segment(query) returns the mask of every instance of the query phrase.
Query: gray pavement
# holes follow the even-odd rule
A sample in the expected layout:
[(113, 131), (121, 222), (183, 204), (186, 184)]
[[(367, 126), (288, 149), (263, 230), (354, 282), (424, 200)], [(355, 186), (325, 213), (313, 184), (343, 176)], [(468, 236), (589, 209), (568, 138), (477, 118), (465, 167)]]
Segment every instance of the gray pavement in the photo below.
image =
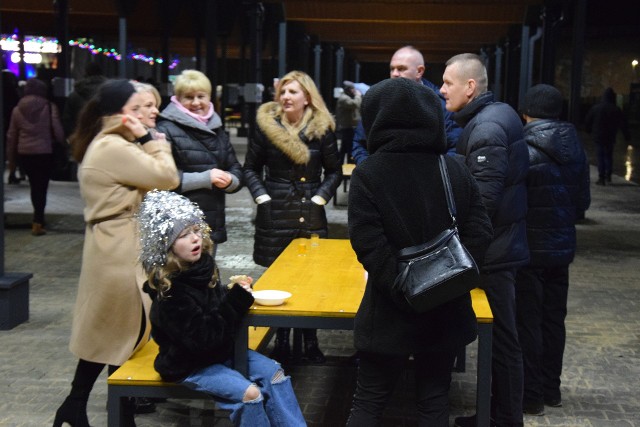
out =
[[(592, 186), (592, 205), (578, 229), (578, 253), (572, 266), (564, 373), (562, 378), (563, 408), (546, 408), (546, 416), (525, 416), (526, 426), (640, 426), (640, 281), (638, 274), (640, 247), (640, 187), (615, 175), (611, 186)], [(77, 183), (52, 182), (47, 207), (48, 235), (33, 238), (30, 233), (31, 209), (27, 182), (19, 185), (5, 185), (5, 272), (31, 272), (29, 320), (9, 331), (0, 331), (0, 427), (40, 427), (52, 424), (55, 411), (69, 391), (76, 361), (67, 348), (80, 265), (83, 239), (82, 203), (79, 196)], [(329, 358), (326, 366), (294, 366), (287, 368), (309, 426), (336, 426), (345, 424), (355, 383), (356, 369), (347, 362), (353, 351), (351, 333), (346, 331), (319, 331), (321, 346)], [(220, 246), (217, 257), (224, 276), (240, 272), (259, 277), (265, 269), (251, 262), (254, 206), (247, 189), (228, 197), (227, 215), (230, 241)], [(136, 416), (137, 426), (151, 426), (230, 425), (223, 412), (215, 410), (211, 401), (172, 400), (158, 405), (156, 413)], [(474, 413), (476, 343), (468, 347), (466, 373), (454, 373), (451, 394), (451, 417)], [(411, 376), (407, 370), (384, 417), (384, 426), (416, 425)], [(106, 426), (106, 373), (102, 373), (93, 391), (87, 408), (91, 426)], [(334, 207), (332, 203), (327, 206), (332, 238), (346, 238), (347, 211), (345, 206)], [(233, 137), (240, 159), (246, 151), (246, 140)], [(339, 201), (344, 202), (346, 196), (339, 188)], [(597, 178), (592, 166), (592, 181)]]

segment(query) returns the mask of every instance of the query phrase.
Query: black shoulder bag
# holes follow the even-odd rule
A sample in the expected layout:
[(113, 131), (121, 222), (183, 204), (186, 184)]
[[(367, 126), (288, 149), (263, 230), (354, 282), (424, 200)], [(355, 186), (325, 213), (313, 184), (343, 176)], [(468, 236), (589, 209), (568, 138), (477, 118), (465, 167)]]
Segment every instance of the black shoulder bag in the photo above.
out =
[(452, 223), (450, 227), (426, 243), (401, 249), (398, 253), (397, 257), (399, 273), (393, 285), (394, 290), (403, 294), (405, 299), (416, 312), (423, 313), (450, 300), (460, 296), (476, 287), (479, 273), (476, 263), (459, 239), (456, 218), (456, 208), (444, 156), (440, 154), (439, 161), (440, 170)]

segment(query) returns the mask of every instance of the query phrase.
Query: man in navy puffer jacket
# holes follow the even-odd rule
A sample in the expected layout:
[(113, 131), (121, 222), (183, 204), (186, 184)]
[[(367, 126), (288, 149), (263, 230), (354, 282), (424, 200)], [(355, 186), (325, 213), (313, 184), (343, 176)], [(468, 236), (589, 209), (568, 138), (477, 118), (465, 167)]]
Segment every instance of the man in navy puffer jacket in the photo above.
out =
[(551, 85), (539, 84), (529, 89), (520, 108), (526, 123), (524, 129), (525, 139), (528, 145), (530, 166), (527, 178), (528, 201), (527, 232), (531, 260), (529, 265), (519, 270), (517, 275), (516, 298), (518, 334), (523, 353), (524, 367), (524, 386), (523, 409), (526, 414), (544, 415), (544, 405), (557, 407), (562, 405), (560, 386), (565, 340), (565, 324), (569, 279), (569, 265), (573, 260), (576, 248), (576, 220), (590, 205), (589, 168), (585, 152), (574, 126), (558, 119), (562, 111), (563, 101), (561, 93)]
[[(526, 178), (528, 167), (528, 151), (523, 137), (522, 122), (515, 110), (505, 103), (495, 102), (492, 93), (487, 90), (488, 80), (485, 66), (479, 56), (467, 53), (454, 56), (447, 61), (440, 91), (445, 98), (447, 110), (455, 112), (453, 118), (464, 129), (457, 145), (457, 153), (465, 157), (465, 162), (478, 184), (483, 201), (492, 222), (494, 236), (481, 267), (481, 288), (485, 291), (494, 317), (493, 330), (492, 377), (492, 416), (494, 424), (500, 426), (523, 426), (522, 402), (523, 382), (522, 354), (517, 335), (515, 305), (515, 278), (517, 269), (527, 264), (529, 260), (525, 223), (527, 206)], [(460, 427), (475, 426), (477, 418), (473, 417), (458, 417), (454, 424)]]

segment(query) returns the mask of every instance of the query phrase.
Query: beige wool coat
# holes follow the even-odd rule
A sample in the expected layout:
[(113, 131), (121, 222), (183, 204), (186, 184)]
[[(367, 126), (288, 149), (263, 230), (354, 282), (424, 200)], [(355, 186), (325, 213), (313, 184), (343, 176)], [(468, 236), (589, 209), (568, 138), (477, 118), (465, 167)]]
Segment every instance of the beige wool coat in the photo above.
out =
[[(179, 178), (168, 142), (152, 140), (142, 145), (135, 142), (132, 133), (122, 125), (121, 116), (112, 116), (104, 119), (103, 130), (90, 144), (79, 169), (79, 179), (81, 194), (85, 204), (84, 217), (86, 224), (83, 257), (70, 341), (70, 349), (77, 357), (88, 361), (118, 366), (124, 363), (136, 349), (148, 341), (150, 327), (148, 317), (150, 302), (148, 296), (141, 291), (145, 278), (141, 265), (138, 261), (139, 247), (134, 216), (145, 193), (155, 188), (169, 190), (179, 186)], [(146, 319), (146, 327), (141, 340), (137, 341), (140, 335), (143, 315)]]

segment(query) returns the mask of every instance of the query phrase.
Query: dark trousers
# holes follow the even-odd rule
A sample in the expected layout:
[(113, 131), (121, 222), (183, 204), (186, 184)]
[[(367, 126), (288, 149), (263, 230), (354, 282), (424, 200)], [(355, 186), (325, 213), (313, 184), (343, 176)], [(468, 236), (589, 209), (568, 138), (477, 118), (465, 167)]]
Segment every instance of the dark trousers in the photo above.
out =
[(351, 156), (353, 141), (355, 130), (354, 128), (344, 128), (340, 130), (341, 145), (340, 146), (340, 157), (341, 163), (347, 162), (348, 163), (352, 163), (352, 154)]
[(523, 367), (522, 352), (519, 344), (516, 321), (515, 283), (516, 269), (507, 269), (492, 272), (481, 275), (481, 287), (485, 292), (494, 317), (493, 328), (492, 353), (492, 416), (498, 426), (523, 426), (522, 402), (523, 390)]
[(526, 267), (520, 270), (517, 275), (516, 295), (518, 332), (524, 360), (524, 402), (541, 405), (544, 401), (561, 400), (560, 386), (566, 335), (565, 322), (566, 317), (569, 280), (569, 266), (558, 266), (545, 268)]
[[(346, 425), (350, 427), (358, 426), (369, 427), (380, 425), (382, 414), (392, 394), (397, 381), (406, 367), (408, 355), (399, 356), (366, 352), (359, 352), (359, 363), (357, 377), (357, 384), (350, 415)], [(443, 427), (449, 427), (449, 392), (452, 368), (456, 352), (435, 352), (414, 354), (417, 409), (419, 420), (418, 426)]]
[(597, 152), (598, 168), (599, 178), (603, 180), (610, 178), (612, 174), (613, 154), (615, 144), (603, 143), (597, 143)]
[(40, 154), (38, 155), (20, 155), (20, 162), (29, 180), (31, 201), (34, 211), (33, 222), (43, 224), (45, 219), (44, 215), (47, 198), (48, 187), (53, 167), (53, 158), (51, 154)]

